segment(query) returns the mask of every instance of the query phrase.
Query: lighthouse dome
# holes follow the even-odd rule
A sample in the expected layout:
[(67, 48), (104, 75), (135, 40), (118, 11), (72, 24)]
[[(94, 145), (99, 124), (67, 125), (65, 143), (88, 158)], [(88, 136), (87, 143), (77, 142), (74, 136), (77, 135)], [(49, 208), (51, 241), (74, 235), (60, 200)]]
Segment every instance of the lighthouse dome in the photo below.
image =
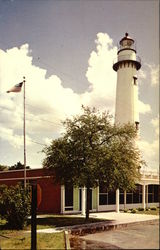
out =
[(122, 47), (130, 47), (134, 44), (134, 40), (130, 37), (129, 38), (129, 34), (126, 32), (124, 37), (119, 41), (121, 42), (119, 42)]

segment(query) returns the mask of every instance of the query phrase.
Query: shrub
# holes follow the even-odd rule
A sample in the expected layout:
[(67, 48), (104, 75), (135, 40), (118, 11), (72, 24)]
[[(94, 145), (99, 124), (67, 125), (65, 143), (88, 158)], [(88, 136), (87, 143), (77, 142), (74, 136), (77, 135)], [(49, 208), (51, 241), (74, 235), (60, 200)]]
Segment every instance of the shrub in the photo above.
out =
[(154, 206), (150, 207), (150, 210), (156, 210), (158, 209)]
[(147, 208), (144, 210), (148, 211), (151, 209)]
[(138, 207), (138, 211), (144, 211), (144, 208), (140, 207), (139, 209)]
[(128, 211), (128, 209), (124, 209), (124, 213), (127, 213)]
[(138, 211), (136, 209), (132, 209), (131, 212), (132, 213), (136, 213)]
[(23, 229), (27, 221), (28, 216), (30, 215), (31, 205), (30, 190), (28, 186), (25, 190), (21, 185), (11, 186), (9, 187), (5, 185), (1, 185), (3, 186), (0, 186), (0, 216), (4, 219), (6, 219), (8, 226), (13, 229)]

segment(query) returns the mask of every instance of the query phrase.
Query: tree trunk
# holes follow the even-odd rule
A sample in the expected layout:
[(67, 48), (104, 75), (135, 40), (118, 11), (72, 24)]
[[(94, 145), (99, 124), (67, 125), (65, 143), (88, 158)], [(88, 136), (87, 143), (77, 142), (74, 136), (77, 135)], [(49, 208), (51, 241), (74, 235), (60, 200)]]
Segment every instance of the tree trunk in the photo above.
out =
[(89, 218), (89, 214), (90, 204), (90, 188), (88, 185), (87, 190), (87, 198), (86, 211), (86, 222)]

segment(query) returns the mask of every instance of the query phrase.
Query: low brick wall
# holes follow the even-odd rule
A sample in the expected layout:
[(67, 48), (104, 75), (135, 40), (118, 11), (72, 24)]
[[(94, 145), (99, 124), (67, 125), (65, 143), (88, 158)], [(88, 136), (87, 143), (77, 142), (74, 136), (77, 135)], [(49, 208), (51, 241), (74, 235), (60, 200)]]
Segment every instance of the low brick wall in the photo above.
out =
[(157, 221), (157, 223), (159, 223), (159, 219), (155, 219), (155, 220), (151, 220), (135, 222), (125, 223), (121, 223), (117, 224), (113, 222), (106, 222), (92, 223), (84, 225), (78, 225), (70, 227), (65, 228), (66, 231), (67, 229), (69, 233), (73, 235), (76, 235), (83, 236), (87, 234), (93, 234), (97, 232), (112, 230), (120, 228), (125, 228), (133, 225), (144, 224), (149, 224), (154, 222)]

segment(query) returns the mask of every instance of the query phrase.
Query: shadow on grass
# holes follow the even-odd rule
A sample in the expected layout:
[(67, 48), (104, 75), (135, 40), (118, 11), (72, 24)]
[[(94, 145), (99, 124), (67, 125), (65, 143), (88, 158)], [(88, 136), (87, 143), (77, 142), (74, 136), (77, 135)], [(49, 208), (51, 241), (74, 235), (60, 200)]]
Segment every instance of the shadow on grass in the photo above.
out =
[(11, 228), (8, 223), (4, 222), (6, 223), (0, 223), (0, 231), (5, 230), (10, 230)]
[[(95, 223), (99, 222), (108, 221), (106, 220), (95, 218), (88, 218), (90, 219), (86, 221), (86, 219), (84, 218), (67, 216), (55, 215), (45, 215), (47, 216), (39, 217), (37, 219), (37, 227), (43, 228), (44, 227), (50, 227), (52, 228), (69, 226), (86, 224), (89, 223)], [(5, 222), (1, 222), (0, 225), (0, 231), (2, 231), (11, 230), (12, 228)], [(27, 222), (27, 224), (24, 229), (26, 229), (30, 228), (31, 223), (31, 219), (28, 219)]]
[[(105, 220), (91, 218), (87, 221), (86, 222), (85, 218), (69, 217), (55, 217), (51, 216), (49, 217), (41, 218), (37, 218), (37, 225), (55, 227), (59, 227), (70, 226), (82, 224), (90, 223), (101, 222)], [(31, 220), (28, 220), (29, 224), (30, 224)]]

